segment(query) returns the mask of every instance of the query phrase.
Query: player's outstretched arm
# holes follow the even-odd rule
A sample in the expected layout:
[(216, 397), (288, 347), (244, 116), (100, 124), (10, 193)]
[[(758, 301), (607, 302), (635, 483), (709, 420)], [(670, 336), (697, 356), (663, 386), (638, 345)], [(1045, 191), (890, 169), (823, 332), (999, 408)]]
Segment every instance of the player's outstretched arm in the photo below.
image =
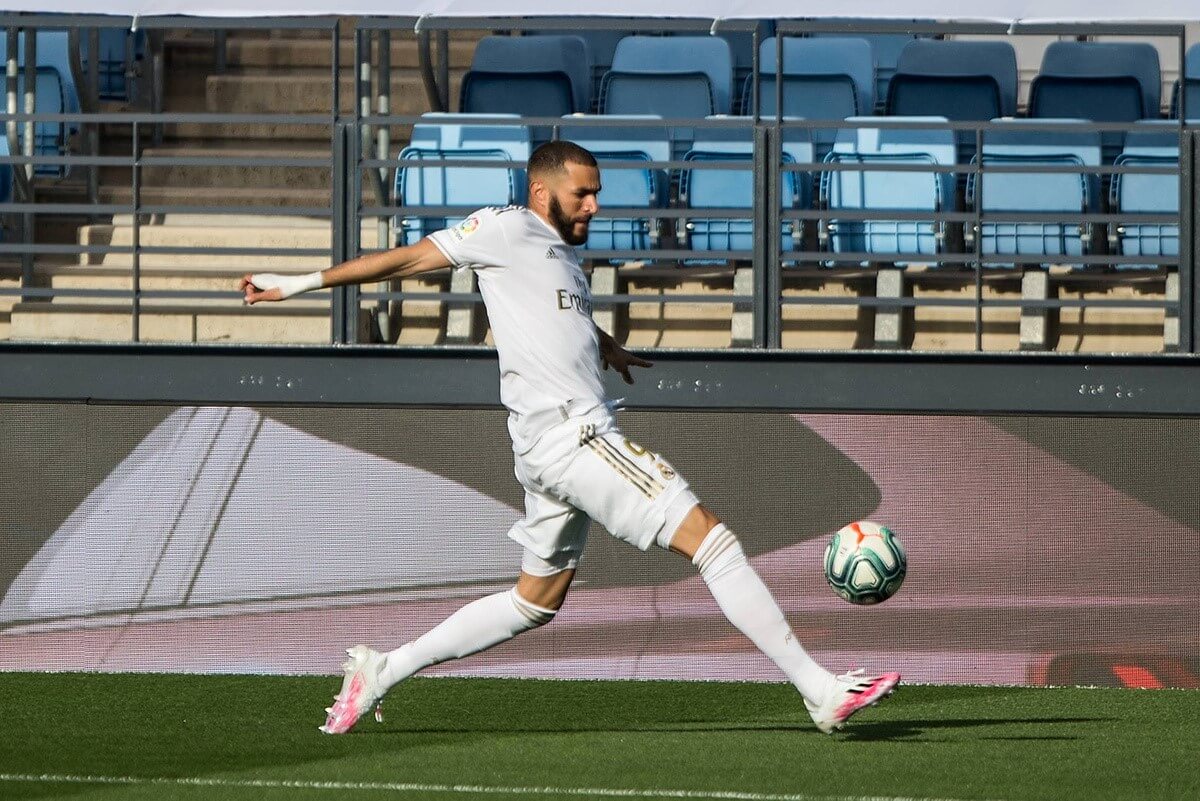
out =
[(625, 349), (611, 336), (597, 326), (597, 331), (599, 338), (599, 349), (603, 368), (607, 369), (611, 366), (615, 372), (620, 373), (626, 383), (633, 384), (634, 380), (630, 371), (631, 365), (645, 368), (652, 367), (653, 363), (636, 356)]
[(262, 301), (279, 301), (305, 291), (345, 285), (377, 282), (393, 278), (402, 278), (451, 266), (451, 261), (428, 239), (423, 239), (418, 243), (356, 258), (325, 270), (302, 275), (282, 275), (270, 273), (247, 274), (241, 278), (240, 287), (246, 303), (252, 304)]

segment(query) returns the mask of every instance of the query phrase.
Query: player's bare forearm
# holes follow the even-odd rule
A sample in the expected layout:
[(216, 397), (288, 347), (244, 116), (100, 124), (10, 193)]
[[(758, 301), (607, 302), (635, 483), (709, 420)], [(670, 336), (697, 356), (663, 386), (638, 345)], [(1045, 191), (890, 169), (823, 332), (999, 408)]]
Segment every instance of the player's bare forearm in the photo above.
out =
[(403, 278), (450, 266), (450, 261), (429, 239), (424, 239), (414, 245), (396, 248), (383, 252), (364, 255), (317, 273), (297, 276), (262, 273), (243, 276), (240, 283), (246, 302), (251, 304), (262, 301), (278, 301), (303, 291), (355, 284), (372, 283), (395, 278)]

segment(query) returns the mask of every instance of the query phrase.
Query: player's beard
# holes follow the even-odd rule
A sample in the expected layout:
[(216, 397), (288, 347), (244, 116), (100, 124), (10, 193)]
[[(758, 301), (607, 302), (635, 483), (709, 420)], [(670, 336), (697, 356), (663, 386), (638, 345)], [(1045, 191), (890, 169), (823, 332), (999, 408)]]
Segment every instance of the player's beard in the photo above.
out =
[(556, 196), (551, 195), (549, 202), (549, 218), (565, 243), (574, 246), (584, 245), (588, 237), (588, 225), (584, 223), (584, 231), (582, 235), (576, 235), (574, 231), (575, 221), (565, 214)]

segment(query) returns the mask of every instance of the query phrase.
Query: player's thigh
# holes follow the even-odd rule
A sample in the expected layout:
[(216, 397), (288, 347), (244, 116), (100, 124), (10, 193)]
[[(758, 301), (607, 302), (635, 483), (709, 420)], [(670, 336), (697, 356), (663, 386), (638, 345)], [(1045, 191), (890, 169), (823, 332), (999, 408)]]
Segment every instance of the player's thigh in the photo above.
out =
[(565, 500), (605, 527), (610, 533), (644, 550), (656, 543), (667, 548), (671, 537), (698, 502), (684, 478), (660, 455), (628, 439), (617, 429), (585, 439), (564, 474), (558, 488)]

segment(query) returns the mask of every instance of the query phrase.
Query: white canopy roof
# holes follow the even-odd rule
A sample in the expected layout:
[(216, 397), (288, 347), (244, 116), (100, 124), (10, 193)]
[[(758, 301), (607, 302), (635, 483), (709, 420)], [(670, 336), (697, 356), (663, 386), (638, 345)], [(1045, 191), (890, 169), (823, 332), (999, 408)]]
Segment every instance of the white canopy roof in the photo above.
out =
[(6, 11), (143, 16), (184, 15), (208, 17), (278, 17), (315, 15), (485, 17), (514, 16), (565, 16), (679, 17), (713, 19), (763, 18), (768, 19), (839, 17), (1040, 23), (1045, 22), (1183, 22), (1200, 20), (1200, 8), (1183, 0), (979, 0), (842, 0), (834, 4), (799, 0), (580, 0), (557, 8), (541, 0), (219, 0), (111, 0), (99, 7), (91, 0), (0, 0)]

